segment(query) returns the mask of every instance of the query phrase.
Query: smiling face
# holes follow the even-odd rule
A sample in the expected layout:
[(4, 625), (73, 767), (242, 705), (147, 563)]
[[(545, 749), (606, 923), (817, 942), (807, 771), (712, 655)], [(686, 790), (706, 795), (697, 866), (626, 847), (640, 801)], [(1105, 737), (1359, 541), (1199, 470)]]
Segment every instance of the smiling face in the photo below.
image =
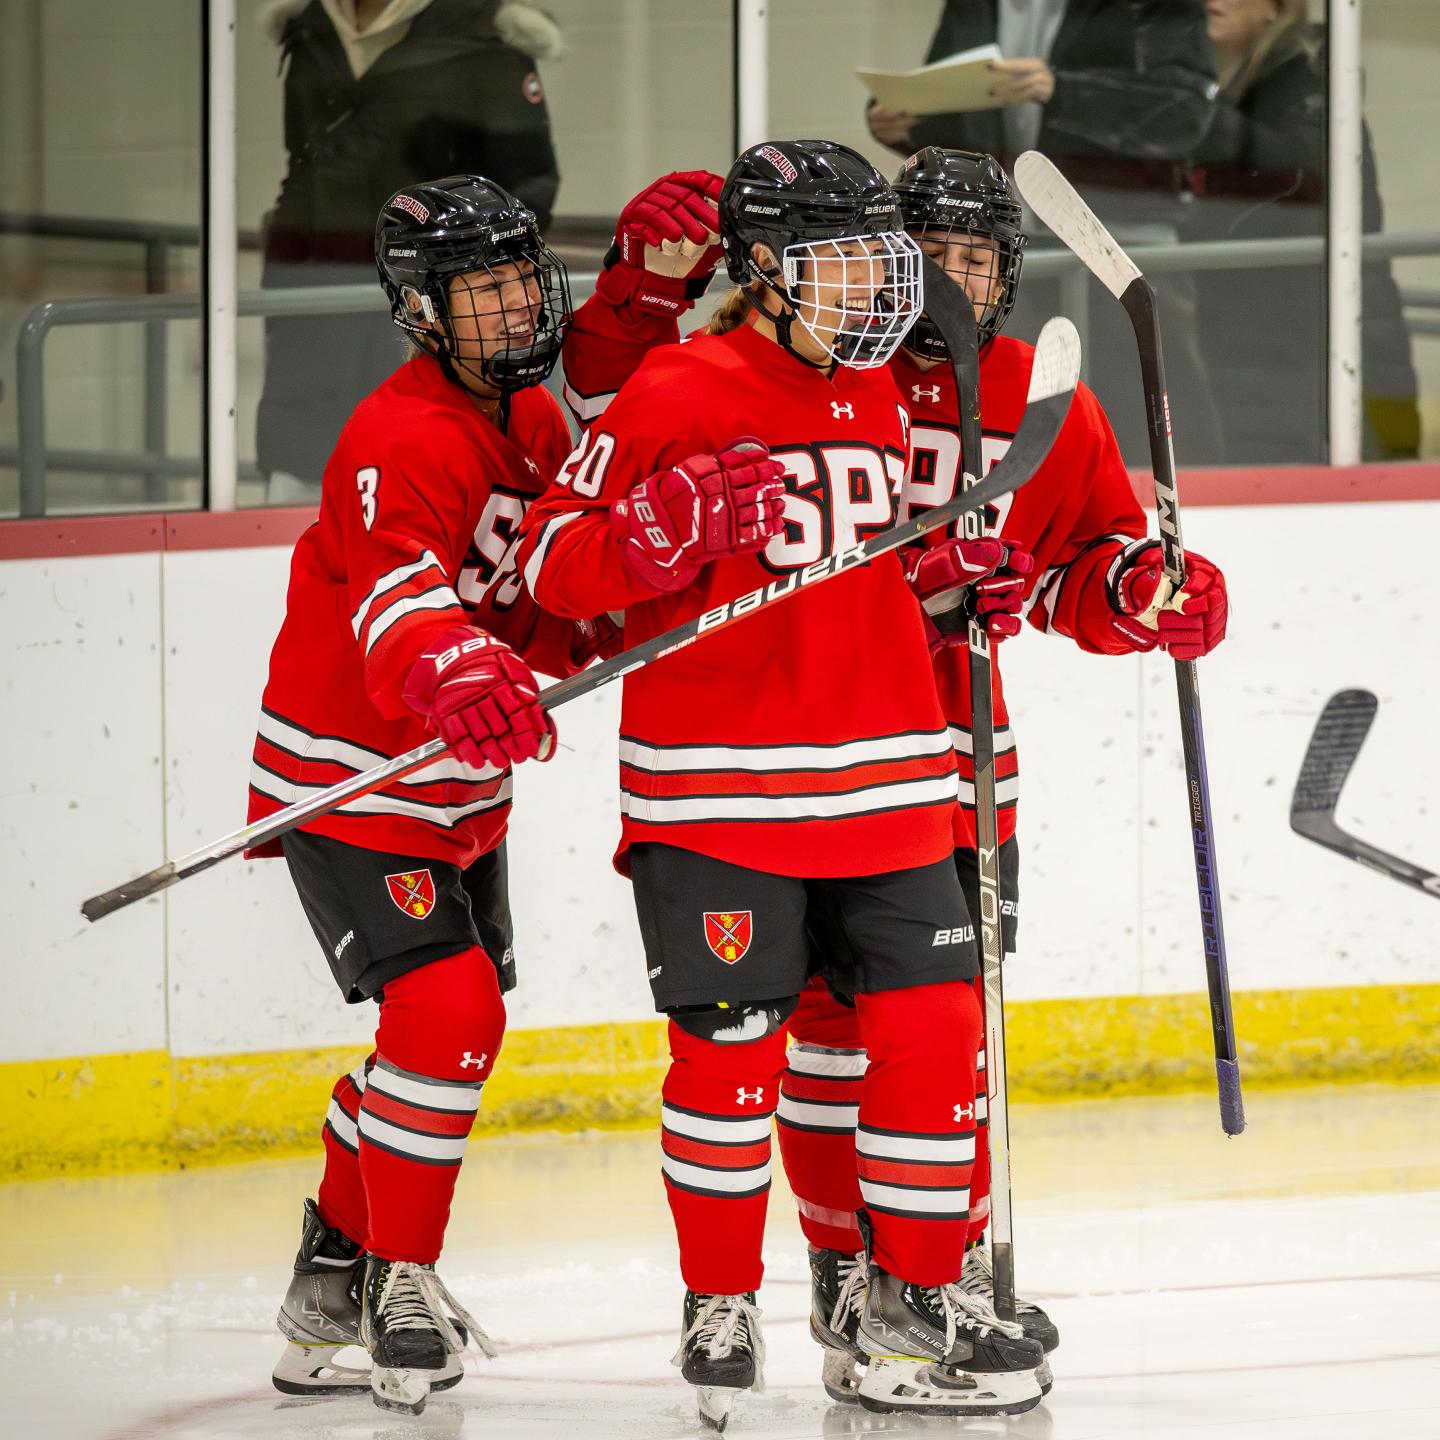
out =
[(536, 266), (529, 260), (500, 263), (485, 270), (452, 277), (447, 286), (450, 323), (454, 343), (453, 358), (465, 384), (478, 393), (488, 393), (491, 388), (480, 378), (485, 362), (512, 347), (523, 347), (534, 342), (542, 304), (542, 289)]
[[(783, 283), (798, 325), (790, 327), (790, 344), (808, 362), (825, 367), (834, 361), (863, 369), (885, 362), (917, 314), (920, 295), (918, 250), (902, 232), (791, 244), (786, 250)], [(765, 246), (755, 246), (756, 262), (769, 273), (780, 268)]]

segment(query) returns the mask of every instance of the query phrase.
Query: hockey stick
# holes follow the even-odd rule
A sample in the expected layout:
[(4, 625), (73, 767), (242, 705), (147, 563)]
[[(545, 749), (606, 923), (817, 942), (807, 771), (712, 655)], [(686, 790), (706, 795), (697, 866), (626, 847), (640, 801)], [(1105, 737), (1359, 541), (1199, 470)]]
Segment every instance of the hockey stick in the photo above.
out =
[[(1177, 593), (1183, 587), (1186, 571), (1180, 524), (1169, 405), (1154, 292), (1148, 281), (1051, 161), (1033, 150), (1017, 158), (1014, 176), (1026, 202), (1127, 310), (1137, 340), (1146, 399), (1152, 468), (1165, 573)], [(1195, 869), (1200, 906), (1221, 1122), (1226, 1135), (1240, 1135), (1245, 1125), (1214, 844), (1214, 830), (1195, 662), (1176, 660), (1175, 665)]]
[[(985, 627), (972, 618), (967, 633), (971, 707), (971, 723), (980, 915), (974, 918), (980, 935), (985, 1008), (985, 1045), (988, 1110), (987, 1129), (991, 1168), (991, 1240), (994, 1309), (1002, 1320), (1015, 1320), (1015, 1297), (1003, 989), (1003, 947), (998, 860), (998, 819), (996, 810), (993, 689), (990, 639)], [(945, 339), (956, 383), (961, 441), (963, 491), (973, 491), (982, 465), (978, 332), (969, 296), (929, 257), (924, 260), (926, 311)], [(984, 513), (974, 509), (963, 514), (960, 524), (967, 539), (984, 535)]]
[(1290, 827), (1305, 838), (1440, 899), (1440, 876), (1375, 847), (1338, 827), (1335, 817), (1338, 799), (1378, 711), (1376, 695), (1366, 690), (1354, 689), (1335, 693), (1324, 706), (1307, 747), (1291, 804)]
[[(1069, 321), (1057, 317), (1046, 324), (1040, 338), (1023, 423), (1010, 450), (982, 484), (944, 505), (917, 515), (854, 546), (835, 551), (799, 571), (726, 602), (616, 656), (544, 689), (538, 699), (550, 711), (767, 607), (943, 527), (970, 509), (979, 509), (1023, 485), (1041, 464), (1060, 429), (1078, 381), (1080, 356), (1078, 336)], [(85, 901), (80, 909), (92, 922), (203, 871), (239, 852), (268, 843), (300, 825), (419, 770), (448, 753), (444, 742), (436, 739), (345, 780), (264, 819)]]

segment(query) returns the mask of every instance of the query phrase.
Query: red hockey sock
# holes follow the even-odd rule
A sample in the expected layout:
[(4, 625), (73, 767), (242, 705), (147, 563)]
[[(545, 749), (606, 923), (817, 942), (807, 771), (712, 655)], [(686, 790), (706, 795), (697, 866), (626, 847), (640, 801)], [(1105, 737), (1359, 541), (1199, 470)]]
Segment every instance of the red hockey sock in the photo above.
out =
[(785, 1033), (743, 1043), (719, 1043), (693, 1036), (672, 1021), (668, 1027), (672, 1062), (663, 1086), (662, 1127), (662, 1167), (667, 1195), (676, 1228), (682, 1276), (688, 1288), (699, 1293), (741, 1293), (758, 1289), (763, 1271), (761, 1251), (771, 1171), (771, 1123), (785, 1061)]
[(439, 1257), (464, 1147), (504, 1033), (505, 1013), (493, 964), (479, 947), (426, 964), (386, 984), (380, 1010), (375, 1063), (368, 1076), (358, 1116), (359, 1155), (368, 1209), (367, 1249), (385, 1259), (430, 1263)]
[(953, 1282), (960, 1276), (968, 1227), (968, 1190), (975, 1153), (975, 1077), (973, 1063), (982, 1031), (974, 988), (962, 981), (860, 995), (856, 1003), (870, 1063), (863, 1079), (856, 1144), (860, 1191), (874, 1228), (873, 1259), (885, 1269), (908, 1283), (930, 1286)]
[(977, 977), (973, 985), (981, 1013), (981, 1034), (976, 1063), (976, 1092), (975, 1107), (976, 1129), (976, 1153), (970, 1187), (970, 1219), (967, 1238), (967, 1248), (979, 1244), (984, 1236), (990, 1216), (990, 1159), (988, 1121), (987, 1079), (984, 1016), (984, 1001), (983, 980)]
[(805, 990), (788, 1028), (793, 1042), (780, 1084), (777, 1132), (782, 1161), (798, 1210), (802, 1230), (810, 1244), (854, 1254), (863, 1247), (855, 1213), (861, 1203), (855, 1157), (855, 1135), (862, 1078), (867, 1064), (856, 1010), (835, 1000), (821, 980)]
[(351, 1072), (341, 1076), (334, 1086), (322, 1133), (326, 1158), (324, 1172), (317, 1197), (317, 1208), (323, 1224), (340, 1231), (356, 1243), (363, 1245), (368, 1231), (368, 1212), (359, 1160), (358, 1114), (366, 1084), (366, 1072), (374, 1059), (373, 1054)]

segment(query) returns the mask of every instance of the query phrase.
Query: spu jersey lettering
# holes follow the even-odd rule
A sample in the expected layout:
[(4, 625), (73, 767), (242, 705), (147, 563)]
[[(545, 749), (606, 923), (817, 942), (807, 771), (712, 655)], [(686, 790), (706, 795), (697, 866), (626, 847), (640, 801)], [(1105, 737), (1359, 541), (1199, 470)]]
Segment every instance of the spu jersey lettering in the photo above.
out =
[(496, 588), (491, 600), (501, 609), (509, 609), (518, 597), (522, 582), (514, 567), (513, 544), (531, 498), (517, 491), (496, 486), (488, 497), (457, 580), (457, 591), (462, 601), (472, 605), (479, 603), (481, 597), (499, 570), (509, 571)]
[(786, 496), (783, 529), (760, 554), (761, 563), (774, 574), (786, 574), (802, 568), (829, 554), (851, 548), (892, 525), (894, 517), (894, 496), (900, 493), (904, 482), (905, 458), (899, 451), (860, 444), (825, 443), (807, 446), (772, 449), (772, 456), (785, 467)]
[[(961, 444), (958, 430), (951, 427), (917, 422), (911, 426), (912, 461), (903, 492), (901, 518), (948, 503), (956, 495), (961, 475)], [(982, 458), (984, 475), (1009, 451), (1012, 437), (986, 434), (982, 436)], [(1000, 533), (1015, 497), (1013, 493), (985, 508), (985, 534)]]

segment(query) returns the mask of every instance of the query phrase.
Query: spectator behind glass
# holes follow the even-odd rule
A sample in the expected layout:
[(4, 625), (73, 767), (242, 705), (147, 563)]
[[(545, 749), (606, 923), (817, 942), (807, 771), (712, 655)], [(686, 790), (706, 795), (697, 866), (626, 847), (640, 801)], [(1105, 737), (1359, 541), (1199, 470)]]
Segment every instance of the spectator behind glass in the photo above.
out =
[[(535, 61), (558, 54), (561, 34), (552, 20), (533, 6), (494, 0), (272, 0), (260, 10), (262, 22), (281, 48), (288, 167), (266, 229), (263, 284), (266, 288), (374, 283), (373, 219), (388, 196), (419, 176), (482, 173), (513, 193), (548, 226), (559, 181), (546, 102)], [(354, 406), (404, 359), (388, 316), (379, 311), (341, 315), (272, 317), (266, 320), (265, 373), (257, 426), (257, 461), (268, 475), (271, 504), (317, 499), (326, 460)]]
[[(1318, 40), (1306, 22), (1305, 0), (1209, 0), (1207, 15), (1222, 88), (1217, 118), (1193, 179), (1198, 201), (1191, 209), (1184, 237), (1193, 240), (1242, 240), (1325, 234), (1326, 84)], [(1317, 266), (1200, 272), (1199, 335), (1223, 421), (1226, 460), (1245, 463), (1314, 461), (1324, 454), (1327, 353), (1325, 269)], [(1366, 458), (1412, 458), (1419, 453), (1420, 426), (1410, 342), (1389, 262), (1377, 259), (1362, 267), (1362, 351)], [(1366, 128), (1363, 139), (1363, 225), (1368, 233), (1384, 228), (1371, 138)]]
[[(1053, 159), (1123, 244), (1174, 243), (1180, 238), (1185, 170), (1211, 126), (1217, 87), (1203, 0), (947, 0), (926, 58), (927, 63), (983, 44), (998, 43), (1004, 58), (994, 66), (994, 93), (1004, 108), (913, 117), (872, 103), (866, 116), (874, 137), (902, 155), (930, 144), (995, 154), (1008, 169), (1019, 151), (1035, 147)], [(1219, 448), (1219, 428), (1194, 333), (1194, 281), (1172, 272), (1154, 277), (1165, 340), (1167, 379), (1178, 410), (1176, 453), (1190, 463), (1213, 456)], [(1086, 376), (1110, 416), (1128, 463), (1146, 465), (1149, 451), (1135, 343), (1127, 319), (1106, 293), (1092, 283), (1086, 337)], [(1033, 341), (1043, 320), (1060, 308), (1057, 287), (1030, 279), (1010, 325), (1011, 332)], [(1049, 232), (1031, 224), (1032, 247), (1056, 245)]]

